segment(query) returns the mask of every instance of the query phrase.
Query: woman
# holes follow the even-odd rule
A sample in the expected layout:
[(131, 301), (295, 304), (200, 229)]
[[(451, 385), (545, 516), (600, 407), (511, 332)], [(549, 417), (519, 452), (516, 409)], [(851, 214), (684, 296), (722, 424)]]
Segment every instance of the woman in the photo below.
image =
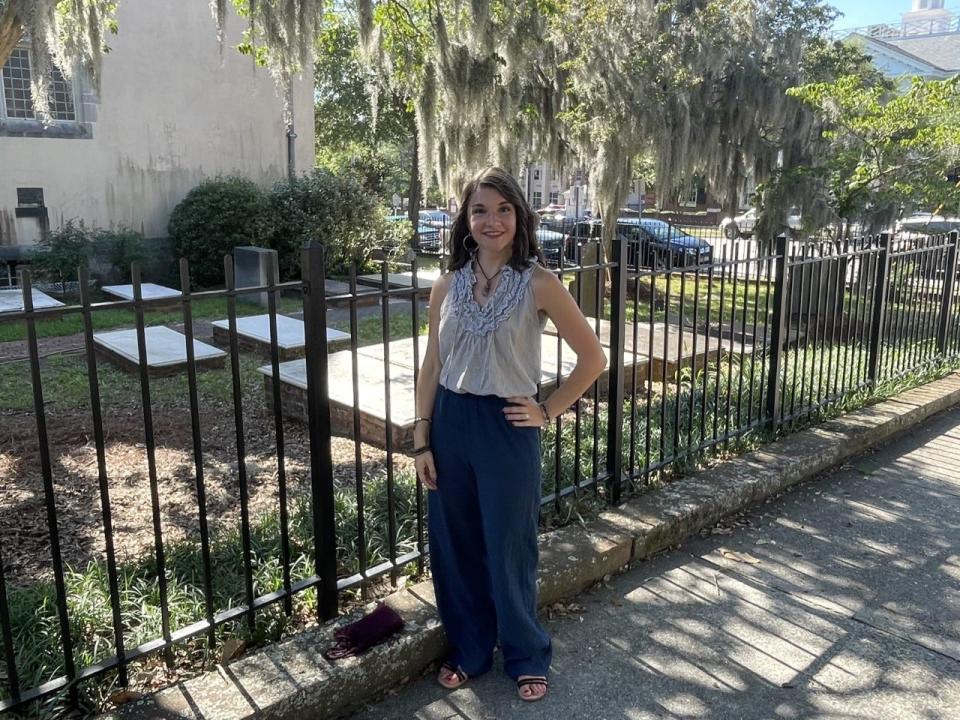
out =
[[(418, 477), (429, 490), (429, 532), (431, 565), (439, 612), (452, 650), (437, 679), (450, 690), (490, 669), (495, 644), (499, 638), (506, 673), (517, 682), (520, 699), (537, 701), (547, 693), (551, 640), (536, 619), (537, 522), (540, 503), (540, 429), (579, 398), (605, 368), (606, 360), (597, 338), (564, 285), (539, 263), (543, 259), (535, 235), (538, 220), (524, 199), (516, 181), (500, 168), (489, 168), (467, 183), (452, 230), (449, 272), (436, 281), (431, 291), (429, 338), (417, 388), (414, 453)], [(544, 404), (534, 398), (540, 377), (540, 337), (546, 315), (578, 356), (575, 369)]]

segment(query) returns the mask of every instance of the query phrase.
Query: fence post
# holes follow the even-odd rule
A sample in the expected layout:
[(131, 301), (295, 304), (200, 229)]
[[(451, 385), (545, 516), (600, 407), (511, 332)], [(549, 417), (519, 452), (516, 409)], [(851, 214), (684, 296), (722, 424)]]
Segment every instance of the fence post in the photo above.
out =
[(938, 354), (943, 358), (947, 353), (947, 341), (957, 269), (958, 251), (958, 240), (960, 240), (960, 232), (955, 230), (950, 233), (949, 240), (949, 247), (947, 259), (947, 265), (945, 273), (938, 326), (937, 341)]
[(625, 318), (627, 267), (626, 256), (627, 246), (618, 233), (613, 240), (612, 254), (617, 260), (617, 266), (611, 275), (610, 352), (610, 362), (608, 376), (608, 413), (606, 469), (609, 477), (610, 504), (617, 505), (621, 502), (622, 484), (623, 404), (624, 382), (624, 358)]
[(874, 292), (871, 322), (871, 332), (868, 359), (868, 380), (871, 386), (875, 388), (879, 376), (882, 332), (885, 316), (889, 282), (890, 260), (889, 254), (890, 238), (890, 233), (881, 233), (879, 240), (879, 248), (876, 271), (874, 282)]
[(320, 244), (312, 243), (302, 251), (306, 375), (307, 379), (307, 403), (315, 562), (315, 569), (320, 581), (317, 588), (318, 602), (318, 617), (322, 622), (338, 615), (336, 543), (331, 444), (331, 432), (326, 327), (325, 274), (325, 248)]
[(770, 350), (770, 364), (767, 380), (767, 406), (768, 426), (770, 430), (776, 430), (781, 412), (780, 378), (786, 337), (787, 317), (791, 303), (788, 285), (787, 252), (787, 236), (783, 233), (775, 239), (775, 261), (772, 330)]

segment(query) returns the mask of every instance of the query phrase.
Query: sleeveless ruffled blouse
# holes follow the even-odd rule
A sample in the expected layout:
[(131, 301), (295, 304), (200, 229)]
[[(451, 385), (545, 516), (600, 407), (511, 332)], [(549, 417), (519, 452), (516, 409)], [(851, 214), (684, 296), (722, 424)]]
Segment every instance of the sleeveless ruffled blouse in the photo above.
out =
[(540, 378), (541, 344), (540, 338), (545, 316), (537, 310), (531, 280), (536, 264), (532, 260), (524, 270), (518, 272), (508, 265), (503, 266), (499, 283), (482, 307), (474, 300), (473, 289), (476, 279), (471, 262), (454, 272), (449, 289), (440, 309), (439, 342), (441, 362), (440, 385), (454, 392), (505, 397), (534, 395)]

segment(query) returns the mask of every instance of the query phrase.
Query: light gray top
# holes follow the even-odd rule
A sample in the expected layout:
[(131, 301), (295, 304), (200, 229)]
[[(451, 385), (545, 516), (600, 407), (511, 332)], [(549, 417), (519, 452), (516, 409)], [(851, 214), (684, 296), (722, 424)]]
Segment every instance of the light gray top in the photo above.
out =
[(441, 362), (440, 385), (454, 392), (505, 397), (534, 395), (540, 378), (542, 314), (537, 311), (531, 280), (536, 264), (532, 260), (525, 270), (518, 272), (508, 265), (503, 267), (499, 283), (486, 303), (481, 308), (472, 294), (476, 280), (471, 262), (454, 272), (447, 294), (440, 308), (439, 345)]

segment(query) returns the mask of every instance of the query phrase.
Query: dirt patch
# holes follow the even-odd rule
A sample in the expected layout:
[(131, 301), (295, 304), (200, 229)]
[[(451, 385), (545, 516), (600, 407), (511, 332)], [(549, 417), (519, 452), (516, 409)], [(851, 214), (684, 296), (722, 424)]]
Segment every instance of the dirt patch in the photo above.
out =
[[(33, 413), (0, 413), (0, 543), (7, 582), (16, 586), (52, 577), (51, 546), (37, 426)], [(99, 474), (92, 420), (88, 411), (48, 412), (46, 425), (60, 544), (64, 562), (78, 569), (105, 558)], [(154, 514), (141, 409), (135, 405), (104, 410), (105, 467), (118, 561), (131, 561), (154, 551)], [(154, 409), (153, 418), (156, 441), (155, 460), (161, 528), (165, 545), (184, 539), (199, 540), (199, 519), (196, 476), (189, 404)], [(212, 533), (224, 533), (240, 526), (241, 512), (236, 435), (232, 405), (205, 406), (200, 413), (206, 516)], [(279, 471), (273, 417), (258, 400), (244, 403), (247, 478), (251, 518), (278, 511)], [(284, 421), (284, 460), (289, 507), (310, 496), (308, 441), (305, 428), (296, 422)], [(333, 438), (334, 483), (352, 486), (355, 482), (355, 443), (347, 438)], [(361, 444), (362, 474), (378, 473), (385, 468), (386, 452)], [(394, 454), (394, 470), (413, 467), (411, 459)]]
[[(40, 358), (54, 354), (80, 352), (84, 349), (84, 338), (82, 333), (73, 335), (45, 338), (39, 338), (37, 344)], [(26, 341), (19, 340), (0, 343), (0, 362), (13, 362), (27, 359), (29, 355), (28, 345)]]

